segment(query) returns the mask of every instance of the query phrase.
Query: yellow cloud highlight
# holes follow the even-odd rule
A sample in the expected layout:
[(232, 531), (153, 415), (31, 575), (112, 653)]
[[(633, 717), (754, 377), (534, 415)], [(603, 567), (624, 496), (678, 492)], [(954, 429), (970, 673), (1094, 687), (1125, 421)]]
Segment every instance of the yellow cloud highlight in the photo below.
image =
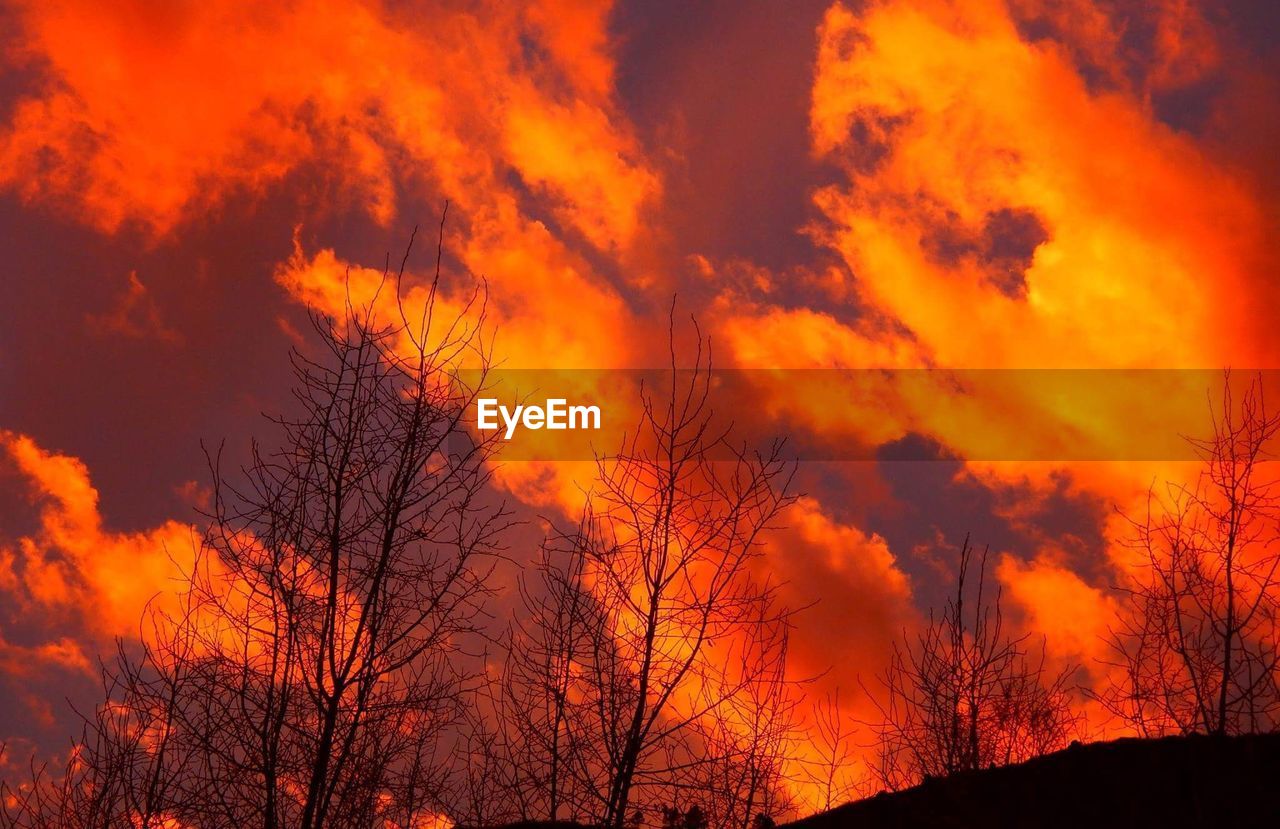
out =
[[(822, 238), (845, 257), (867, 299), (918, 337), (922, 357), (949, 366), (1210, 366), (1259, 357), (1256, 343), (1248, 337), (1246, 290), (1265, 254), (1262, 213), (1243, 185), (1201, 152), (1192, 140), (1158, 123), (1140, 99), (1121, 92), (1093, 92), (1062, 51), (1022, 40), (1005, 4), (996, 0), (959, 4), (923, 1), (870, 4), (860, 15), (836, 4), (822, 24), (811, 114), (814, 152), (845, 169), (849, 184), (822, 188), (815, 200), (830, 222)], [(994, 212), (1004, 210), (1031, 211), (1047, 231), (1025, 273), (1025, 297), (1014, 297), (999, 289), (980, 257), (959, 249), (937, 257), (927, 250), (931, 235), (979, 235)]]

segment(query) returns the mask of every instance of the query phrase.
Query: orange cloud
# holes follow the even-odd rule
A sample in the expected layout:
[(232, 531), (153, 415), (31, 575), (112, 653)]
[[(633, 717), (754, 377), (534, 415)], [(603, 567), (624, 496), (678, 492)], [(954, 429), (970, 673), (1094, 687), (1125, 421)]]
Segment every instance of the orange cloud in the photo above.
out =
[(101, 334), (113, 334), (135, 339), (153, 338), (162, 342), (175, 343), (181, 340), (180, 333), (164, 324), (159, 308), (146, 286), (138, 276), (136, 270), (129, 273), (128, 285), (109, 311), (99, 314), (89, 314), (86, 319), (90, 326)]
[[(1207, 23), (1182, 3), (1143, 12), (1162, 64), (1202, 68), (1154, 70), (1135, 87), (1120, 23), (1099, 7), (1078, 3), (896, 1), (830, 7), (820, 27), (809, 122), (813, 152), (843, 178), (813, 194), (822, 219), (809, 229), (813, 238), (842, 257), (853, 285), (830, 284), (830, 304), (820, 309), (783, 305), (767, 285), (754, 297), (725, 284), (716, 303), (715, 327), (736, 365), (807, 368), (1084, 368), (1267, 365), (1273, 346), (1255, 307), (1269, 272), (1267, 210), (1241, 174), (1218, 163), (1190, 137), (1158, 122), (1146, 97), (1151, 88), (1174, 85), (1213, 64), (1216, 47)], [(1103, 447), (1143, 436), (1197, 433), (1206, 425), (1201, 377), (1172, 374), (1168, 387), (1072, 395), (1055, 381), (1040, 389), (1018, 377), (1006, 385), (999, 376), (959, 396), (944, 377), (874, 390), (879, 403), (872, 418), (822, 396), (764, 402), (772, 416), (819, 434), (877, 444), (917, 430), (963, 456), (1001, 457), (1002, 440), (1041, 445), (1047, 458), (1082, 444)], [(1073, 469), (1077, 486), (1127, 510), (1135, 506), (1152, 478), (1185, 474), (1178, 464), (1085, 464)], [(1046, 480), (1061, 464), (972, 464), (985, 481)], [(1056, 39), (1031, 40), (1021, 26), (1028, 20), (1049, 21)], [(1150, 405), (1152, 399), (1194, 401), (1194, 411), (1176, 412)], [(1116, 83), (1098, 86), (1086, 76), (1106, 63)]]
[[(1246, 182), (1202, 151), (1192, 137), (1159, 123), (1140, 90), (1126, 83), (1100, 88), (1088, 83), (1072, 48), (1102, 41), (1101, 54), (1116, 54), (1122, 26), (1088, 4), (904, 1), (830, 7), (819, 30), (810, 124), (814, 154), (842, 171), (845, 181), (822, 188), (814, 196), (824, 219), (811, 233), (841, 256), (855, 277), (861, 323), (807, 310), (747, 309), (722, 321), (737, 354), (763, 365), (878, 367), (1201, 367), (1266, 364), (1272, 348), (1251, 306), (1268, 261), (1265, 209)], [(980, 453), (990, 439), (1037, 430), (1050, 453), (1054, 441), (1113, 440), (1134, 432), (1135, 419), (1168, 414), (1151, 407), (1151, 396), (1109, 398), (1074, 407), (1022, 387), (988, 388), (977, 402), (925, 387), (901, 390), (872, 425), (810, 419), (813, 428), (883, 436), (910, 428), (933, 436), (961, 454)], [(1174, 3), (1148, 21), (1167, 65), (1212, 64), (1215, 49), (1203, 19)], [(1127, 510), (1155, 477), (1186, 473), (1175, 465), (1098, 464), (1073, 469), (1077, 483)], [(974, 464), (986, 480), (1045, 479), (1055, 465)], [(1018, 24), (1036, 14), (1058, 20), (1058, 41), (1030, 41)], [(1168, 68), (1149, 83), (1169, 85), (1192, 71)], [(782, 326), (788, 336), (750, 337), (746, 332)]]
[[(1046, 672), (1056, 673), (1073, 667), (1077, 669), (1071, 682), (1087, 689), (1104, 688), (1110, 682), (1123, 682), (1122, 671), (1114, 666), (1115, 656), (1108, 645), (1119, 608), (1118, 600), (1108, 590), (1088, 584), (1067, 566), (1056, 561), (1054, 550), (1042, 550), (1031, 562), (1022, 561), (1008, 554), (1002, 555), (995, 571), (1009, 604), (1022, 613), (1023, 631), (1033, 638), (1027, 643), (1033, 654), (1043, 640)], [(1099, 702), (1084, 693), (1072, 696), (1073, 708), (1081, 718), (1081, 733), (1095, 740), (1128, 735), (1131, 730), (1114, 720)]]
[[(1235, 170), (1220, 165), (1189, 136), (1158, 122), (1146, 96), (1202, 77), (1217, 60), (1216, 42), (1204, 19), (1181, 3), (1150, 13), (1156, 60), (1135, 80), (1118, 22), (1090, 4), (897, 0), (829, 8), (820, 28), (810, 116), (813, 155), (838, 169), (843, 180), (813, 194), (823, 220), (809, 229), (814, 239), (838, 254), (854, 277), (847, 311), (783, 308), (766, 301), (742, 302), (733, 288), (723, 290), (717, 329), (730, 344), (736, 364), (782, 367), (902, 368), (1195, 367), (1266, 365), (1273, 346), (1252, 305), (1268, 269), (1267, 208)], [(1009, 434), (1044, 445), (1046, 456), (1087, 439), (1103, 445), (1143, 431), (1150, 418), (1170, 416), (1151, 401), (1196, 400), (1207, 390), (1173, 388), (1203, 379), (1170, 375), (1168, 392), (1082, 397), (993, 380), (974, 396), (949, 394), (934, 382), (878, 387), (874, 418), (851, 423), (849, 406), (769, 401), (775, 413), (812, 431), (879, 443), (912, 430), (931, 436), (960, 455), (979, 455)], [(1183, 463), (981, 463), (967, 464), (974, 477), (997, 491), (1018, 490), (1029, 502), (1053, 491), (1066, 465), (1074, 493), (1098, 498), (1107, 510), (1105, 555), (1122, 572), (1127, 565), (1125, 512), (1135, 515), (1152, 480), (1185, 480), (1194, 465)], [(1115, 607), (1107, 591), (1087, 584), (1067, 563), (1042, 550), (1030, 565), (1006, 558), (999, 573), (1034, 628), (1067, 658), (1094, 660)], [(1032, 41), (1020, 24), (1047, 15), (1056, 39)], [(1099, 85), (1086, 76), (1102, 68), (1112, 82)]]
[(93, 666), (80, 643), (71, 638), (66, 637), (34, 646), (23, 646), (10, 643), (0, 636), (0, 674), (10, 678), (28, 678), (38, 667), (49, 667), (62, 668), (86, 674), (93, 673)]
[[(0, 430), (0, 449), (17, 468), (39, 508), (39, 528), (35, 533), (15, 539), (0, 539), (0, 587), (19, 603), (62, 618), (73, 619), (91, 635), (101, 637), (136, 635), (144, 607), (156, 596), (171, 595), (191, 568), (198, 540), (192, 527), (171, 520), (152, 530), (135, 533), (117, 533), (105, 528), (98, 506), (98, 493), (91, 483), (88, 469), (77, 459), (44, 450), (26, 436)], [(35, 648), (36, 655), (69, 665), (74, 654), (67, 646), (70, 640), (62, 638)]]
[[(465, 282), (452, 291), (446, 286), (434, 300), (433, 318), (444, 321), (463, 315), (472, 331), (477, 329), (481, 304), (486, 318), (479, 330), (486, 345), (492, 344), (492, 364), (502, 369), (542, 369), (607, 368), (643, 364), (643, 349), (654, 345), (617, 294), (597, 282), (588, 269), (542, 226), (527, 226), (517, 231), (495, 222), (488, 243), (472, 240), (461, 242), (463, 259), (474, 272), (493, 274), (478, 302), (471, 303), (476, 286)], [(347, 307), (373, 308), (381, 319), (399, 319), (394, 280), (386, 281), (381, 270), (344, 262), (327, 249), (308, 256), (296, 242), (293, 256), (277, 268), (276, 279), (290, 294), (311, 308), (340, 317)], [(556, 508), (569, 515), (579, 510), (596, 470), (595, 462), (507, 462), (495, 469), (496, 482), (531, 506)], [(609, 411), (610, 429), (632, 424), (638, 408), (637, 388), (618, 389), (616, 384), (629, 382), (626, 377), (593, 372), (574, 379), (566, 372), (567, 382), (585, 384), (583, 392), (618, 403)], [(429, 296), (425, 275), (409, 274), (401, 297), (408, 319), (420, 319)], [(494, 392), (514, 401), (518, 390), (494, 387)], [(470, 353), (471, 369), (481, 365)], [(516, 232), (517, 239), (505, 239), (507, 232)], [(600, 446), (601, 451), (614, 451), (616, 446)]]
[[(828, 679), (851, 690), (857, 687), (858, 676), (870, 680), (887, 656), (886, 645), (915, 619), (910, 606), (910, 583), (884, 539), (839, 522), (827, 515), (815, 499), (803, 497), (784, 516), (785, 527), (769, 536), (767, 572), (781, 584), (781, 600), (794, 608), (805, 607), (798, 620), (803, 629), (823, 633), (794, 642), (799, 671), (822, 671), (834, 664), (835, 677)], [(821, 597), (812, 607), (807, 607), (816, 597)]]
[[(822, 27), (812, 109), (814, 151), (845, 169), (850, 183), (822, 189), (815, 199), (831, 224), (820, 237), (845, 257), (869, 300), (917, 337), (921, 359), (962, 367), (1029, 366), (1208, 366), (1253, 360), (1262, 355), (1239, 322), (1249, 318), (1245, 296), (1266, 242), (1261, 211), (1244, 185), (1204, 155), (1192, 140), (1158, 123), (1140, 98), (1117, 92), (1094, 92), (1060, 50), (1023, 40), (1003, 1), (984, 0), (958, 5), (939, 2), (874, 3), (859, 16), (838, 4), (829, 11)], [(1043, 227), (1043, 239), (1010, 239), (1030, 261), (1014, 278), (1026, 284), (1018, 293), (1001, 288), (1009, 275), (991, 272), (990, 257), (976, 255), (969, 240), (1002, 231), (997, 218), (1027, 215)], [(862, 159), (870, 144), (879, 154)]]
[(660, 188), (613, 109), (606, 23), (607, 4), (534, 3), (522, 9), (498, 2), (423, 8), (418, 16), (392, 18), (380, 2), (298, 2), (267, 6), (250, 3), (200, 4), (159, 9), (152, 4), (25, 3), (16, 16), (24, 32), (16, 59), (40, 71), (44, 83), (18, 103), (7, 129), (0, 134), (0, 182), (30, 201), (53, 202), (107, 232), (134, 222), (156, 236), (240, 192), (254, 197), (308, 164), (322, 164), (337, 193), (384, 224), (397, 213), (397, 186), (427, 184), (450, 197), (481, 226), (514, 218), (512, 175), (541, 190), (551, 212), (601, 249), (623, 249), (637, 232), (641, 207)]
[(1076, 663), (1094, 673), (1101, 669), (1099, 664), (1106, 656), (1106, 638), (1115, 618), (1116, 601), (1106, 590), (1088, 584), (1068, 567), (1054, 561), (1051, 552), (1046, 552), (1028, 563), (1007, 554), (1002, 555), (996, 568), (996, 576), (1007, 592), (1008, 599), (1027, 616), (1029, 630), (1045, 637), (1047, 653), (1058, 664)]

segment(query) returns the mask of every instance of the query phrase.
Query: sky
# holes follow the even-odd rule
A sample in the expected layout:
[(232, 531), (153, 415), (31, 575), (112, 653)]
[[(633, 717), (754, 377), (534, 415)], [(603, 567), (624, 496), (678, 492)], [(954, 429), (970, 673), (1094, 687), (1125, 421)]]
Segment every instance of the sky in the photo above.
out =
[[(1274, 323), (1280, 122), (1280, 14), (1267, 2), (1008, 0), (841, 2), (283, 2), (279, 3), (8, 2), (0, 12), (0, 740), (56, 749), (74, 736), (74, 704), (94, 699), (98, 660), (137, 631), (144, 604), (173, 585), (176, 551), (191, 543), (209, 479), (201, 443), (236, 457), (288, 401), (288, 349), (306, 335), (308, 311), (335, 312), (420, 230), (407, 281), (420, 286), (434, 267), (433, 237), (445, 205), (446, 308), (462, 302), (470, 274), (486, 282), (496, 358), (510, 368), (648, 369), (663, 364), (671, 298), (711, 340), (717, 366), (751, 369), (1280, 368)], [(814, 400), (762, 399), (757, 417), (800, 440), (859, 441), (876, 448), (866, 461), (801, 464), (798, 503), (767, 543), (765, 563), (800, 614), (791, 649), (796, 676), (822, 674), (813, 691), (856, 688), (884, 666), (890, 642), (938, 602), (953, 553), (967, 533), (992, 549), (993, 570), (1019, 630), (1042, 636), (1052, 660), (1082, 665), (1082, 683), (1101, 681), (1102, 646), (1129, 558), (1126, 527), (1152, 482), (1190, 474), (1181, 461), (980, 460), (982, 435), (1037, 425), (1036, 440), (1054, 441), (1062, 415), (1014, 388), (960, 406), (933, 391), (891, 390), (873, 417)], [(513, 463), (499, 471), (495, 485), (530, 514), (573, 514), (583, 464)], [(1072, 426), (1094, 437), (1132, 430), (1160, 403), (1127, 398)]]

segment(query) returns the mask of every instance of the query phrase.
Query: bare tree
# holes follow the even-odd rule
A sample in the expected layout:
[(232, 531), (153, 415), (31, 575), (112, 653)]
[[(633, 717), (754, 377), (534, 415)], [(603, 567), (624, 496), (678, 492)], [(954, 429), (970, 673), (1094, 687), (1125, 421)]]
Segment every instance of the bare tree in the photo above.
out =
[(597, 640), (590, 664), (594, 688), (602, 692), (596, 707), (599, 731), (605, 739), (603, 825), (616, 829), (624, 827), (637, 785), (678, 782), (672, 774), (698, 759), (684, 756), (668, 740), (733, 697), (746, 678), (728, 676), (712, 653), (756, 625), (782, 620), (786, 613), (773, 607), (772, 591), (753, 582), (748, 566), (759, 553), (760, 535), (791, 499), (786, 493), (793, 470), (780, 459), (778, 445), (765, 457), (735, 450), (731, 461), (715, 461), (713, 451), (731, 449), (725, 435), (713, 432), (708, 404), (710, 373), (700, 338), (689, 382), (681, 384), (672, 337), (670, 385), (665, 401), (645, 392), (641, 426), (618, 455), (600, 460), (592, 521), (584, 537), (587, 577), (609, 635), (607, 643)]
[(755, 624), (726, 656), (730, 665), (741, 665), (740, 675), (735, 677), (735, 693), (717, 704), (708, 705), (709, 715), (693, 724), (705, 759), (695, 775), (708, 825), (728, 829), (750, 829), (762, 820), (772, 821), (795, 810), (788, 791), (796, 753), (802, 737), (797, 715), (799, 684), (787, 676), (788, 631), (784, 623)]
[[(49, 770), (53, 762), (31, 757), (28, 775), (22, 782), (16, 784), (10, 780), (0, 781), (0, 829), (30, 829), (34, 827), (84, 826), (85, 822), (77, 818), (85, 810), (85, 799), (90, 793), (78, 791), (75, 785), (77, 778), (74, 773), (80, 766), (76, 753), (72, 752), (64, 769), (56, 775)], [(0, 756), (2, 760), (9, 761), (9, 756)], [(110, 825), (104, 821), (97, 825)], [(7, 747), (0, 743), (0, 750)]]
[(458, 825), (475, 827), (496, 826), (533, 820), (539, 793), (533, 781), (537, 778), (527, 770), (531, 758), (522, 745), (520, 735), (504, 727), (515, 718), (507, 707), (508, 701), (502, 694), (501, 678), (490, 676), (474, 689), (468, 699), (469, 704), (454, 748), (455, 766), (447, 813)]
[(1253, 380), (1237, 403), (1228, 373), (1224, 379), (1221, 407), (1213, 411), (1213, 436), (1192, 442), (1204, 467), (1193, 484), (1166, 484), (1162, 498), (1153, 487), (1144, 519), (1132, 521), (1135, 548), (1143, 554), (1144, 568), (1133, 585), (1122, 589), (1127, 603), (1110, 639), (1123, 680), (1097, 696), (1109, 710), (1146, 735), (1197, 732), (1219, 734), (1271, 731), (1280, 725), (1280, 638), (1276, 632), (1280, 616), (1279, 551), (1276, 544), (1277, 499), (1273, 481), (1266, 474), (1267, 446), (1280, 429), (1280, 416), (1268, 412), (1260, 377)]
[(237, 676), (224, 705), (231, 711), (230, 745), (201, 760), (225, 798), (243, 760), (258, 766), (261, 780), (247, 780), (228, 817), (244, 808), (265, 815), (265, 826), (366, 825), (393, 810), (407, 820), (432, 807), (441, 772), (431, 764), (428, 747), (456, 715), (462, 677), (456, 652), (486, 597), (484, 557), (495, 550), (504, 515), (484, 500), (486, 444), (472, 442), (461, 423), (476, 392), (453, 381), (450, 367), (483, 354), (462, 319), (433, 321), (434, 284), (420, 318), (411, 322), (404, 308), (390, 324), (379, 321), (373, 304), (336, 325), (330, 319), (317, 321), (330, 357), (323, 363), (295, 354), (301, 416), (277, 421), (284, 434), (283, 448), (267, 456), (255, 448), (245, 487), (229, 487), (215, 469), (215, 510), (208, 542), (226, 571), (202, 596), (213, 616), (227, 624), (205, 643), (210, 653), (234, 666)]
[[(481, 692), (485, 709), (495, 724), (478, 727), (473, 788), (483, 779), (488, 810), (506, 820), (577, 820), (596, 814), (588, 791), (594, 771), (584, 765), (591, 757), (583, 744), (600, 740), (587, 732), (588, 717), (585, 702), (590, 696), (585, 668), (594, 648), (592, 640), (601, 636), (601, 619), (583, 580), (585, 560), (579, 532), (564, 534), (552, 532), (540, 547), (537, 562), (516, 581), (520, 607), (506, 633), (501, 675)], [(589, 511), (582, 520), (590, 522)]]
[(465, 670), (459, 651), (474, 630), (488, 591), (485, 582), (507, 515), (486, 489), (488, 444), (468, 436), (462, 421), (479, 390), (459, 382), (453, 367), (488, 360), (474, 320), (484, 319), (479, 292), (457, 318), (436, 318), (435, 307), (440, 277), (439, 266), (420, 313), (404, 307), (397, 274), (383, 273), (395, 300), (389, 313), (376, 295), (337, 320), (315, 316), (322, 356), (294, 352), (296, 413), (273, 418), (280, 440), (273, 451), (254, 444), (250, 461), (233, 484), (213, 456), (214, 495), (201, 557), (181, 595), (181, 613), (156, 608), (141, 650), (124, 649), (108, 676), (109, 700), (98, 710), (74, 771), (77, 815), (59, 825), (154, 827), (159, 825), (296, 827), (411, 825), (440, 810), (445, 776), (442, 736), (459, 715)]
[[(748, 729), (734, 735), (733, 760), (749, 767), (742, 806), (752, 813), (768, 802), (773, 760), (758, 751), (763, 741), (780, 747), (772, 732), (752, 740), (746, 708), (778, 704), (787, 613), (774, 603), (774, 589), (753, 579), (750, 566), (760, 554), (760, 536), (788, 503), (792, 468), (780, 459), (780, 445), (762, 455), (732, 448), (727, 433), (712, 428), (709, 402), (710, 362), (699, 333), (693, 369), (677, 368), (673, 326), (668, 387), (641, 389), (641, 421), (617, 454), (598, 458), (596, 480), (575, 531), (559, 534), (545, 550), (536, 585), (526, 584), (523, 619), (512, 631), (508, 697), (536, 773), (540, 818), (567, 814), (618, 829), (675, 800), (706, 780), (706, 769), (723, 744), (711, 745), (699, 728), (712, 729), (719, 741), (731, 723)], [(779, 707), (774, 727), (786, 717)]]
[(814, 755), (805, 758), (805, 778), (810, 788), (819, 793), (813, 806), (821, 813), (865, 794), (853, 776), (858, 746), (855, 742), (856, 728), (841, 709), (839, 688), (812, 704), (813, 719), (809, 727), (808, 740)]
[(893, 791), (931, 778), (1020, 761), (1065, 746), (1077, 726), (1066, 695), (1072, 667), (1054, 675), (1045, 673), (1043, 642), (1037, 655), (1029, 653), (1027, 636), (1013, 637), (1005, 632), (999, 590), (993, 597), (986, 592), (986, 549), (977, 560), (976, 582), (969, 583), (974, 554), (967, 537), (961, 549), (954, 593), (938, 618), (931, 613), (928, 625), (914, 637), (894, 644), (890, 663), (881, 679), (885, 700), (879, 703), (883, 720), (874, 727), (881, 748), (877, 766), (871, 770), (882, 786)]
[[(0, 785), (0, 827), (147, 827), (163, 825), (167, 803), (181, 795), (181, 785), (168, 771), (175, 752), (174, 738), (179, 704), (198, 671), (198, 640), (192, 616), (200, 604), (192, 592), (184, 592), (171, 609), (151, 608), (144, 614), (136, 643), (117, 640), (114, 658), (100, 666), (103, 702), (84, 715), (81, 736), (72, 746), (64, 766), (55, 772), (49, 763), (36, 764), (34, 758), (29, 778), (18, 786)], [(205, 560), (197, 556), (194, 567), (203, 569)], [(160, 662), (171, 667), (166, 671), (153, 670)]]

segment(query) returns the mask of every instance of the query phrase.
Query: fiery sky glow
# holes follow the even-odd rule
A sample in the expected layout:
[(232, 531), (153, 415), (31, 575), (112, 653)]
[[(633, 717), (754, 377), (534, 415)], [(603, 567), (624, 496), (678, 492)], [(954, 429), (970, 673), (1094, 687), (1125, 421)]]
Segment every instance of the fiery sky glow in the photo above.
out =
[[(434, 228), (447, 199), (446, 272), (484, 277), (496, 357), (505, 368), (649, 368), (663, 364), (671, 295), (711, 338), (717, 364), (741, 368), (1276, 368), (1277, 86), (1276, 18), (1258, 3), (1222, 0), (884, 0), (786, 3), (482, 2), (95, 3), (11, 2), (0, 14), (0, 479), (0, 701), (0, 738), (61, 747), (72, 718), (56, 701), (92, 693), (96, 661), (181, 571), (207, 490), (201, 439), (237, 453), (261, 427), (258, 413), (287, 404), (287, 349), (306, 327), (306, 309), (333, 311), (372, 292), (387, 255), (397, 260), (415, 226), (423, 226), (409, 270), (409, 302), (418, 301), (434, 262)], [(962, 462), (970, 439), (1036, 419), (1036, 406), (1013, 391), (988, 396), (980, 408), (937, 407), (938, 394), (900, 392), (872, 419), (851, 420), (836, 406), (760, 400), (760, 415), (795, 431), (882, 446), (878, 461), (804, 465), (803, 498), (771, 541), (766, 561), (801, 614), (792, 649), (797, 676), (827, 671), (814, 693), (839, 685), (851, 713), (866, 713), (855, 689), (884, 665), (889, 641), (937, 600), (944, 552), (968, 534), (989, 545), (1018, 626), (1045, 637), (1052, 655), (1094, 674), (1125, 563), (1123, 511), (1137, 508), (1151, 480), (1188, 474), (1185, 463)], [(497, 482), (531, 511), (575, 509), (586, 463), (511, 463)], [(1078, 427), (1103, 433), (1156, 401), (1131, 400)], [(936, 453), (935, 463), (894, 463), (904, 445)], [(443, 303), (461, 309), (470, 285), (450, 279)]]

